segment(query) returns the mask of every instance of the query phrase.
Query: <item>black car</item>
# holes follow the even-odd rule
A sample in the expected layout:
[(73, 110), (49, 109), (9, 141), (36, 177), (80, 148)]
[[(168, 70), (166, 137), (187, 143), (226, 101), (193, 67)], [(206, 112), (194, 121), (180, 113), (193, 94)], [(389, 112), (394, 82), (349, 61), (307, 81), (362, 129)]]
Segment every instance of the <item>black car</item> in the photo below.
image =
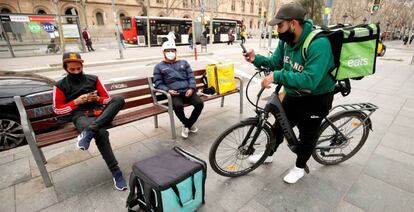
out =
[(51, 79), (35, 74), (23, 73), (8, 71), (0, 71), (0, 151), (1, 151), (17, 147), (25, 142), (24, 134), (20, 122), (20, 117), (16, 106), (14, 102), (13, 96), (26, 96), (35, 93), (52, 90), (55, 81)]

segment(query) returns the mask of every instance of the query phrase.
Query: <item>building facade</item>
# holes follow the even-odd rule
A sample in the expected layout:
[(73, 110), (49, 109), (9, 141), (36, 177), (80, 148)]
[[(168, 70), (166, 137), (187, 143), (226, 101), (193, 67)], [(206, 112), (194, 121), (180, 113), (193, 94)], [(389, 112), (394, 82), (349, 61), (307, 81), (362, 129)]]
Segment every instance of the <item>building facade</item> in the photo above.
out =
[[(119, 21), (122, 16), (138, 16), (147, 15), (148, 10), (150, 16), (181, 17), (192, 18), (194, 9), (194, 18), (200, 18), (202, 9), (205, 17), (236, 19), (242, 21), (247, 30), (253, 33), (257, 33), (261, 24), (265, 25), (267, 18), (260, 18), (259, 14), (263, 17), (268, 16), (267, 10), (270, 6), (272, 0), (115, 0), (116, 16)], [(0, 0), (0, 13), (24, 13), (45, 14), (78, 15), (81, 28), (87, 27), (97, 36), (113, 36), (115, 19), (112, 10), (112, 0)], [(288, 0), (283, 1), (277, 1), (276, 9), (282, 4), (290, 1)], [(149, 9), (146, 8), (149, 1)]]

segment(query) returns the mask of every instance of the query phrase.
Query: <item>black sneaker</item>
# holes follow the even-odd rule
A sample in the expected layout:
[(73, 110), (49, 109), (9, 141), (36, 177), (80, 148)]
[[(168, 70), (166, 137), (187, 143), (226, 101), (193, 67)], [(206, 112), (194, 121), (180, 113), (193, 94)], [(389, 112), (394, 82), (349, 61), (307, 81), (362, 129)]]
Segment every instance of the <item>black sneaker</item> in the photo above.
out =
[(89, 130), (85, 130), (81, 132), (81, 134), (76, 138), (78, 139), (77, 146), (80, 150), (87, 150), (89, 148), (91, 140), (94, 138), (95, 134), (93, 131)]
[(119, 170), (112, 172), (113, 179), (114, 185), (116, 189), (121, 191), (126, 190), (127, 190), (127, 185), (125, 179), (123, 177), (121, 170), (117, 169)]

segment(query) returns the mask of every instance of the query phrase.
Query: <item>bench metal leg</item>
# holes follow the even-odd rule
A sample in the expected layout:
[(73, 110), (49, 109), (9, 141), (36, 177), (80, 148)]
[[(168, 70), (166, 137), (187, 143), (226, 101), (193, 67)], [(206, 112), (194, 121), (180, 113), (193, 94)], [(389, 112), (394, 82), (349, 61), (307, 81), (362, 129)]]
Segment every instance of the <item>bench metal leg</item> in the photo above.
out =
[(173, 110), (169, 110), (168, 113), (170, 118), (170, 122), (172, 137), (172, 139), (176, 139), (176, 134), (175, 123)]
[(224, 105), (224, 95), (221, 99), (221, 107), (225, 106)]
[(51, 181), (50, 177), (45, 166), (46, 161), (42, 151), (41, 150), (37, 145), (36, 142), (32, 136), (26, 136), (27, 141), (31, 150), (32, 154), (34, 158), (38, 168), (40, 172), (46, 187), (49, 187), (53, 185)]
[(158, 117), (156, 114), (154, 117), (154, 127), (157, 128), (158, 128)]

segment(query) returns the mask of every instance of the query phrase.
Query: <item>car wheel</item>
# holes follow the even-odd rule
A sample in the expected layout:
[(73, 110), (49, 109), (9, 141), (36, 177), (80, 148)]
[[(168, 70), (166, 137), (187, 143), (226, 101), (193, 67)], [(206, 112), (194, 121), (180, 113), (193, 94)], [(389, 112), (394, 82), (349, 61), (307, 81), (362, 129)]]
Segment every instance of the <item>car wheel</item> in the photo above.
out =
[(0, 151), (11, 149), (16, 147), (22, 144), (25, 140), (24, 132), (20, 123), (19, 117), (16, 115), (4, 114), (0, 114)]

